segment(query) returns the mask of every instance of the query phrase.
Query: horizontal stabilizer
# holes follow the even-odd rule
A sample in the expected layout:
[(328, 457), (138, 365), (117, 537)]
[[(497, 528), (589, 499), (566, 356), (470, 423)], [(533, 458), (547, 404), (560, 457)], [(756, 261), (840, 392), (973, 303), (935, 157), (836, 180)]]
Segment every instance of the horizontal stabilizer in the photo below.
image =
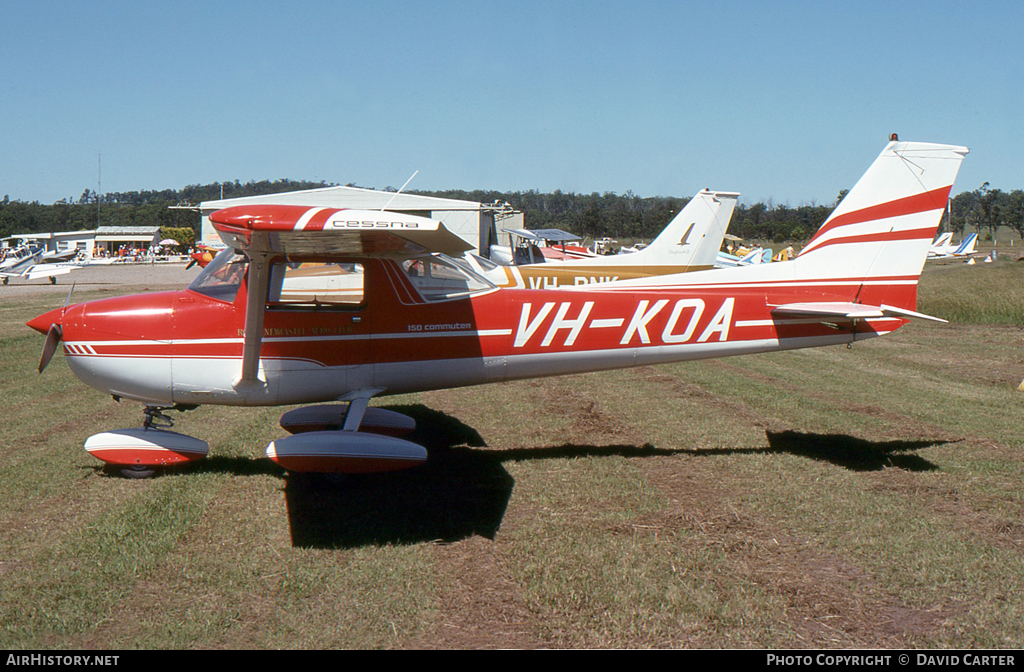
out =
[(899, 317), (921, 319), (942, 323), (948, 323), (948, 320), (943, 319), (917, 312), (890, 306), (884, 304), (880, 307), (887, 316), (895, 316)]
[(792, 317), (858, 319), (897, 317), (906, 319), (914, 318), (946, 323), (946, 320), (916, 312), (886, 305), (876, 306), (844, 302), (809, 302), (803, 303), (786, 304), (774, 307), (771, 311), (773, 316), (784, 317)]

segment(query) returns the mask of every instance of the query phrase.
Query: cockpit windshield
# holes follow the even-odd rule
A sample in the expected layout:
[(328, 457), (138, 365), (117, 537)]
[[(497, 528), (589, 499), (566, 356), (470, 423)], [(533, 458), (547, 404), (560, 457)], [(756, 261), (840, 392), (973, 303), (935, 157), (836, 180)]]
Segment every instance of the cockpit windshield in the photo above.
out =
[(219, 300), (230, 301), (234, 300), (245, 272), (248, 260), (245, 256), (236, 252), (232, 248), (227, 248), (219, 253), (203, 270), (188, 287), (191, 290)]

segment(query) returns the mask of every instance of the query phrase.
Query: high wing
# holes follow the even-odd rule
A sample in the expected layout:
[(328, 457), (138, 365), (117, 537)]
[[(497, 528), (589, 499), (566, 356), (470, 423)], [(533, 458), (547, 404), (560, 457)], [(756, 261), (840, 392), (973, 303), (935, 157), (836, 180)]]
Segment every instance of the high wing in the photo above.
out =
[[(333, 254), (406, 257), (435, 252), (458, 256), (471, 249), (471, 245), (447, 229), (439, 221), (397, 212), (293, 206), (268, 205), (264, 206), (237, 206), (212, 213), (210, 219), (225, 243), (248, 256), (248, 287), (241, 375), (235, 386), (258, 386), (264, 384), (259, 378), (259, 364), (266, 299), (270, 276), (270, 261), (275, 257)], [(356, 407), (365, 408), (366, 395)]]
[(512, 240), (512, 246), (490, 245), (490, 261), (503, 265), (515, 265), (529, 263), (542, 263), (546, 260), (573, 260), (583, 258), (593, 258), (598, 255), (581, 246), (567, 244), (581, 241), (580, 236), (558, 229), (502, 229)]
[(294, 255), (331, 253), (370, 256), (400, 255), (407, 256), (437, 251), (456, 258), (474, 247), (447, 229), (440, 221), (397, 212), (293, 206), (267, 205), (263, 206), (238, 206), (214, 212), (209, 218), (227, 245), (246, 253), (268, 253), (276, 255)]
[(581, 240), (580, 236), (558, 229), (536, 229), (532, 230), (522, 229), (504, 229), (507, 233), (536, 243), (547, 242), (564, 243), (573, 242)]

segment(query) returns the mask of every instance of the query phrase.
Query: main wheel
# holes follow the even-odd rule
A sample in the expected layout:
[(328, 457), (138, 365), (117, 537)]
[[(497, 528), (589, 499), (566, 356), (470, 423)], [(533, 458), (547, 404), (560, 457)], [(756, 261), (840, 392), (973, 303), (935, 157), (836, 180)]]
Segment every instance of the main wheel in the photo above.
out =
[(125, 467), (120, 470), (121, 475), (126, 478), (133, 479), (143, 479), (151, 477), (155, 474), (156, 470), (154, 467), (141, 465), (132, 465), (134, 466)]

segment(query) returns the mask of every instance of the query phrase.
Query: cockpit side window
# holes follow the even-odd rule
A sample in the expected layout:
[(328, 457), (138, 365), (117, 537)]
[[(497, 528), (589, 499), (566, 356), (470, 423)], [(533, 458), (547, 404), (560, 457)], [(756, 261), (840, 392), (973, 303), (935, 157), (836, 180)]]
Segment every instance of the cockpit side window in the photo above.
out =
[(237, 293), (248, 264), (248, 259), (242, 255), (229, 248), (220, 252), (203, 270), (188, 287), (191, 290), (218, 300), (233, 301)]
[(365, 277), (363, 264), (348, 262), (306, 262), (275, 263), (271, 269), (267, 306), (271, 309), (358, 309), (365, 305)]

